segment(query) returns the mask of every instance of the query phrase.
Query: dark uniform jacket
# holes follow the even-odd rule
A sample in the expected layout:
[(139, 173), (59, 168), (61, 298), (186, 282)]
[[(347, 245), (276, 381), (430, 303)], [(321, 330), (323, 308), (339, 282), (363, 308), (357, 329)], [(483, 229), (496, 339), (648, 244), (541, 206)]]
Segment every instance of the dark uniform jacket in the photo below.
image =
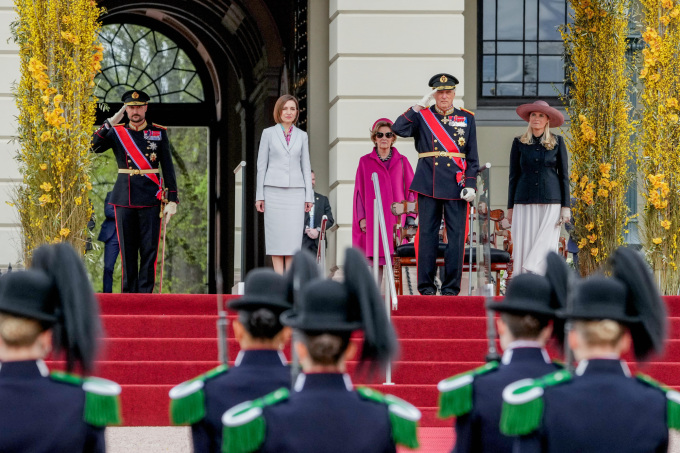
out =
[[(148, 124), (141, 130), (131, 129), (129, 124), (124, 127), (130, 134), (136, 145), (153, 168), (162, 170), (164, 188), (168, 188), (168, 201), (178, 202), (175, 174), (171, 156), (169, 143), (166, 128), (153, 124)], [(157, 198), (158, 185), (144, 175), (124, 174), (118, 173), (109, 203), (118, 206), (135, 208), (157, 206), (162, 202)], [(107, 120), (93, 135), (92, 150), (97, 153), (104, 152), (109, 149), (113, 149), (119, 169), (139, 169), (127, 154), (113, 127)], [(155, 174), (159, 179), (162, 174)]]
[(100, 232), (97, 240), (103, 242), (109, 241), (112, 237), (116, 235), (115, 211), (114, 206), (110, 204), (111, 192), (106, 194), (104, 209), (105, 215), (105, 219), (102, 223)]
[(467, 155), (467, 167), (464, 175), (463, 186), (458, 184), (456, 176), (459, 169), (450, 157), (430, 157), (419, 159), (410, 190), (426, 196), (442, 199), (460, 199), (460, 193), (463, 187), (476, 189), (476, 177), (479, 168), (474, 114), (464, 109), (455, 109), (449, 117), (461, 117), (465, 119), (450, 127), (449, 121), (442, 122), (444, 116), (437, 113), (434, 106), (429, 108), (458, 146), (459, 150), (445, 150), (433, 135), (422, 116), (411, 108), (398, 118), (392, 126), (393, 131), (398, 135), (404, 137), (414, 137), (416, 150), (420, 153), (438, 151), (460, 152)]
[[(314, 223), (313, 228), (320, 229), (323, 215), (327, 215), (328, 219), (326, 227), (327, 230), (334, 225), (334, 219), (332, 215), (331, 207), (328, 198), (321, 194), (314, 192)], [(303, 232), (302, 249), (308, 249), (316, 253), (318, 248), (319, 237), (313, 241), (307, 234)], [(308, 228), (310, 221), (310, 214), (305, 212), (304, 226)]]
[(511, 150), (510, 161), (508, 204), (508, 209), (513, 208), (514, 204), (553, 204), (560, 203), (562, 207), (570, 207), (568, 157), (563, 137), (556, 135), (558, 143), (552, 150), (548, 150), (534, 137), (534, 144), (528, 145), (521, 143), (518, 137), (514, 139)]
[(270, 350), (250, 350), (241, 352), (237, 358), (236, 365), (226, 372), (206, 381), (204, 389), (205, 395), (205, 418), (192, 426), (194, 453), (221, 453), (222, 437), (222, 426), (221, 418), (226, 410), (245, 401), (256, 399), (283, 387), (290, 388), (291, 380), (291, 372), (278, 351)]
[(396, 452), (396, 448), (391, 436), (391, 426), (387, 405), (363, 399), (352, 388), (351, 381), (347, 375), (337, 373), (301, 374), (288, 400), (272, 406), (266, 406), (263, 413), (266, 427), (266, 437), (260, 451), (270, 453), (294, 452), (299, 453), (371, 453)]
[(668, 447), (668, 430), (666, 421), (667, 403), (666, 397), (661, 390), (631, 377), (625, 362), (606, 358), (580, 362), (572, 381), (559, 385), (545, 387), (543, 396), (544, 406), (542, 425), (534, 434), (516, 439), (515, 452), (560, 452), (599, 453), (606, 452), (629, 453), (654, 453), (666, 452)]
[(49, 372), (43, 361), (28, 361), (4, 362), (0, 365), (0, 453), (60, 453), (105, 452), (104, 428), (95, 427), (84, 422), (85, 392), (81, 386), (54, 380), (49, 377)]
[(510, 383), (527, 378), (537, 378), (557, 370), (558, 366), (551, 362), (547, 353), (544, 349), (536, 347), (515, 347), (505, 351), (501, 363), (497, 369), (488, 373), (475, 377), (473, 384), (473, 403), (472, 410), (467, 414), (457, 418), (455, 422), (456, 442), (453, 452), (458, 453), (473, 452), (477, 453), (484, 452), (494, 453), (512, 452), (513, 438), (505, 436), (499, 432), (499, 427), (502, 405), (502, 391)]

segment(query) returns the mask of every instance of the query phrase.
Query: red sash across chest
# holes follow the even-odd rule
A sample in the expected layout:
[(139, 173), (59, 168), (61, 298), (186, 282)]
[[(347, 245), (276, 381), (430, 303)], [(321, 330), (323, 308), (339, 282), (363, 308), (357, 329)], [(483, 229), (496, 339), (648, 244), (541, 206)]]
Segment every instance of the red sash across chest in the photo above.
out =
[[(460, 150), (454, 140), (445, 129), (430, 109), (421, 109), (419, 112), (432, 134), (444, 148), (448, 152), (460, 153)], [(452, 157), (452, 159), (463, 173), (467, 166), (465, 158), (456, 157)], [(457, 183), (461, 184), (461, 178), (457, 178)]]
[[(118, 126), (114, 126), (114, 130), (124, 149), (129, 157), (137, 167), (142, 170), (148, 170), (153, 169), (152, 165), (146, 158), (132, 138), (128, 130), (124, 126), (120, 125)], [(163, 194), (162, 183), (157, 174), (151, 173), (143, 174), (160, 188), (156, 194), (156, 198), (160, 200)]]

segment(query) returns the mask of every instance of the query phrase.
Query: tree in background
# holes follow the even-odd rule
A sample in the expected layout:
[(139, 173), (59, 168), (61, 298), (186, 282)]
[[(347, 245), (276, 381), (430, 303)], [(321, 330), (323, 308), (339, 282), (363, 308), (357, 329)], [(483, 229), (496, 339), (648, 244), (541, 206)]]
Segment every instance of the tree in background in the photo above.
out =
[(573, 197), (577, 199), (576, 205), (572, 207), (576, 234), (580, 239), (579, 261), (581, 274), (588, 275), (596, 271), (614, 249), (623, 242), (623, 234), (627, 221), (628, 210), (625, 200), (626, 191), (631, 179), (627, 162), (633, 155), (630, 140), (634, 128), (629, 115), (631, 108), (628, 91), (631, 72), (626, 57), (629, 1), (623, 0), (571, 0), (574, 13), (573, 22), (562, 29), (567, 59), (570, 64), (568, 74), (569, 92), (566, 99), (567, 111), (571, 117), (570, 134), (567, 143), (572, 159), (571, 177)]
[(91, 164), (89, 156), (91, 133), (95, 118), (96, 100), (93, 95), (95, 75), (99, 72), (102, 59), (102, 48), (98, 41), (99, 17), (102, 11), (93, 0), (14, 0), (18, 19), (13, 25), (14, 40), (18, 43), (21, 62), (21, 78), (15, 93), (19, 113), (18, 117), (19, 167), (24, 179), (14, 197), (23, 232), (24, 263), (29, 262), (33, 250), (41, 244), (68, 240), (77, 250), (84, 251), (87, 235), (86, 225), (93, 212), (87, 198), (91, 189), (89, 174)]
[(675, 0), (641, 0), (643, 37), (645, 44), (642, 54), (643, 61), (640, 76), (644, 83), (641, 99), (641, 127), (638, 134), (638, 146), (641, 152), (638, 163), (644, 186), (645, 205), (641, 223), (641, 238), (647, 258), (655, 272), (661, 292), (674, 296), (680, 289), (680, 274), (678, 270), (678, 249), (680, 241), (680, 127), (680, 7)]

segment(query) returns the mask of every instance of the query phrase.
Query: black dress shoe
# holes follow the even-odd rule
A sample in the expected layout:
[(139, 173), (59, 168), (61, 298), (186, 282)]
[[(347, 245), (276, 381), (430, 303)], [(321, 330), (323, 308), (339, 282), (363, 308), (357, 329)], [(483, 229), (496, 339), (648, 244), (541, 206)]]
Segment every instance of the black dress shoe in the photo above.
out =
[(431, 289), (425, 289), (420, 291), (419, 291), (421, 295), (426, 296), (432, 296), (436, 295), (436, 294), (435, 290)]
[(452, 291), (443, 291), (442, 294), (442, 296), (456, 296), (459, 294)]

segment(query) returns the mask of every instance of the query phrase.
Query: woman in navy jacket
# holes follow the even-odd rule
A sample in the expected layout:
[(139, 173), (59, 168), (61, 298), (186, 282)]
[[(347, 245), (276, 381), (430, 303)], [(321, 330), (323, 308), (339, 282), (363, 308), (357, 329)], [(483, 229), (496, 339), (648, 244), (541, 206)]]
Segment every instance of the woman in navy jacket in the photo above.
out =
[(529, 272), (541, 274), (545, 272), (547, 254), (551, 251), (557, 251), (561, 224), (569, 221), (571, 216), (569, 188), (568, 157), (563, 137), (550, 133), (550, 127), (558, 127), (564, 123), (563, 115), (543, 101), (537, 101), (533, 103), (520, 105), (516, 110), (519, 116), (530, 124), (524, 134), (514, 139), (511, 150), (508, 201), (508, 218), (512, 225), (514, 274)]

